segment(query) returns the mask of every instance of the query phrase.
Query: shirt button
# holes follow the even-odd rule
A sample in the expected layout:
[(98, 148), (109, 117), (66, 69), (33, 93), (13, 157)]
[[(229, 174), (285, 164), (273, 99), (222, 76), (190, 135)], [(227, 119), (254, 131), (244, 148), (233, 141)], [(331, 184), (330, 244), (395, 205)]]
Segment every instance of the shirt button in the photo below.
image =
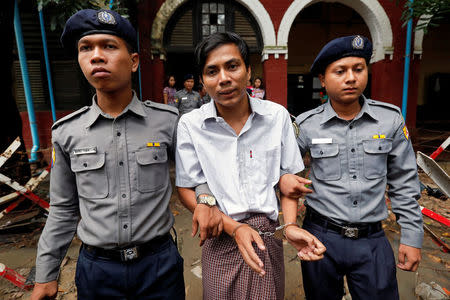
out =
[(158, 156), (156, 154), (153, 158), (155, 159), (153, 160), (157, 160), (158, 158)]
[(121, 133), (119, 132), (117, 132), (117, 136), (121, 136)]
[(357, 205), (358, 203), (358, 201), (354, 201), (353, 204), (353, 205)]
[(353, 175), (352, 178), (355, 179), (358, 177), (355, 175)]
[(381, 145), (378, 149), (378, 150), (382, 150), (382, 149)]
[(352, 129), (353, 129), (353, 125), (350, 125), (349, 128)]
[(320, 151), (320, 154), (323, 155), (323, 151)]
[(126, 194), (122, 194), (122, 198), (126, 198)]
[(83, 166), (86, 167), (87, 167), (87, 163), (84, 163)]
[(123, 164), (122, 160), (121, 162), (120, 160), (119, 165), (122, 166)]
[(125, 229), (129, 228), (128, 227), (127, 224), (123, 225), (124, 230)]
[(352, 147), (351, 152), (355, 152), (355, 149), (353, 148)]

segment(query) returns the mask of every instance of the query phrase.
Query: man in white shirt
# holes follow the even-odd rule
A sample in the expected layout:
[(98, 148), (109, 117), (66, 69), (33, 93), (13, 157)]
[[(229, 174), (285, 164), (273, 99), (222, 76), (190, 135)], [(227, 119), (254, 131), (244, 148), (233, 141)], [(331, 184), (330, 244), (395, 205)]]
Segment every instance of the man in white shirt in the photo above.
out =
[[(281, 172), (295, 174), (304, 168), (299, 150), (295, 143), (295, 138), (289, 115), (285, 108), (273, 102), (249, 97), (246, 91), (246, 84), (251, 75), (248, 46), (237, 34), (227, 32), (210, 35), (197, 46), (195, 54), (201, 75), (201, 80), (213, 101), (183, 116), (178, 124), (176, 159), (176, 182), (182, 203), (194, 213), (194, 226), (207, 227), (207, 237), (202, 250), (203, 299), (284, 299), (284, 270), (282, 241), (273, 235), (279, 227), (278, 218), (279, 204), (275, 191)], [(322, 259), (325, 248), (320, 241), (306, 231), (299, 228), (296, 222), (297, 199), (282, 196), (281, 201), (285, 224), (284, 233), (288, 241), (299, 251), (298, 256), (306, 261)], [(196, 198), (192, 188), (206, 182), (217, 199), (202, 195)], [(220, 215), (226, 233), (220, 234), (223, 226), (221, 222), (210, 222)], [(206, 239), (203, 233), (201, 244)], [(304, 179), (299, 179), (304, 183), (309, 183)], [(311, 191), (304, 188), (305, 193)]]

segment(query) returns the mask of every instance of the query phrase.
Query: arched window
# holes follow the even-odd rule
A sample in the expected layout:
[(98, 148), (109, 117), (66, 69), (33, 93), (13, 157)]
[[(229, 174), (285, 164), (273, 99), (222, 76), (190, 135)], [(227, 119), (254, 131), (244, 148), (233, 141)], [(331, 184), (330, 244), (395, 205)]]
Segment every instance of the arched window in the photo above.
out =
[(180, 7), (173, 15), (168, 23), (164, 33), (164, 46), (167, 52), (192, 52), (195, 45), (205, 37), (215, 32), (219, 32), (232, 31), (238, 33), (249, 45), (251, 52), (260, 54), (263, 48), (261, 34), (257, 25), (256, 21), (246, 8), (236, 2), (226, 1), (204, 1), (189, 1)]

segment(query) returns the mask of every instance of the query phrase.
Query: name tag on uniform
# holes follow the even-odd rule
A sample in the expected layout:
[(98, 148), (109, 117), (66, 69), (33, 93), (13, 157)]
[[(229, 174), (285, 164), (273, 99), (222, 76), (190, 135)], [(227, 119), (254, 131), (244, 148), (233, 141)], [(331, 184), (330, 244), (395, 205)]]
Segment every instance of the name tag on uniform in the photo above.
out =
[(88, 147), (84, 148), (74, 149), (74, 155), (80, 155), (89, 154), (93, 154), (97, 153), (97, 147)]
[(312, 140), (312, 144), (331, 144), (332, 142), (332, 138), (313, 138)]

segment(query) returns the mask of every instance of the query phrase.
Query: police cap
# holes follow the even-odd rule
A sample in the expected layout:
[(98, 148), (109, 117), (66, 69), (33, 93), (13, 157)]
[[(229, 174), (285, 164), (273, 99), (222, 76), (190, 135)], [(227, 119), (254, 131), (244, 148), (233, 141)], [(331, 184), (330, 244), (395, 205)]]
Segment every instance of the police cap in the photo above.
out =
[(190, 79), (194, 79), (194, 76), (191, 74), (186, 74), (184, 77), (184, 81), (186, 81)]
[(335, 61), (345, 57), (361, 57), (365, 59), (368, 65), (372, 54), (372, 45), (368, 38), (358, 35), (354, 35), (350, 36), (340, 37), (335, 39), (326, 44), (321, 50), (315, 59), (311, 67), (310, 72), (316, 75), (323, 73), (328, 65)]
[(102, 9), (103, 10), (83, 9), (71, 16), (66, 23), (61, 38), (61, 42), (64, 48), (69, 50), (76, 49), (76, 42), (82, 37), (93, 34), (109, 34), (117, 36), (123, 39), (135, 50), (137, 49), (137, 36), (135, 30), (129, 21), (116, 12), (114, 11)]

